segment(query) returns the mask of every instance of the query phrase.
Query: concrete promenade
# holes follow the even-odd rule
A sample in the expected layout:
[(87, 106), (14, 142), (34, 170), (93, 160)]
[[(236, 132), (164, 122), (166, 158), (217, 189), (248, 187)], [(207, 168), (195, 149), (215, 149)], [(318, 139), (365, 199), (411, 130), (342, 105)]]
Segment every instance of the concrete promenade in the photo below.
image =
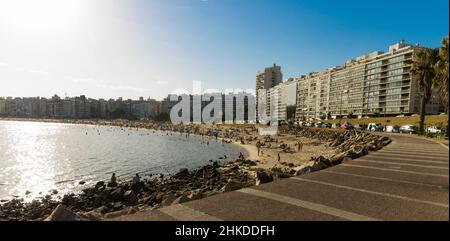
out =
[(133, 221), (137, 220), (148, 221), (166, 220), (199, 221), (209, 220), (244, 221), (278, 221), (290, 220), (294, 221), (329, 220), (449, 220), (449, 154), (448, 149), (438, 143), (405, 135), (397, 135), (393, 134), (388, 136), (393, 140), (391, 144), (379, 151), (357, 159), (317, 172), (223, 194), (185, 203), (120, 217), (114, 220)]

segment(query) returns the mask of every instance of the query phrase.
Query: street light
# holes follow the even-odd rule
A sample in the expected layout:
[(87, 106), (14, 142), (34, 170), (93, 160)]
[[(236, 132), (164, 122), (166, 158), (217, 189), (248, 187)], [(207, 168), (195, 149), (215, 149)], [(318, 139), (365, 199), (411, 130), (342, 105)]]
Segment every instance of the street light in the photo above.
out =
[(341, 96), (340, 111), (340, 119), (342, 119), (342, 112), (343, 98), (343, 94), (349, 93), (348, 92), (348, 90), (345, 90), (341, 92)]

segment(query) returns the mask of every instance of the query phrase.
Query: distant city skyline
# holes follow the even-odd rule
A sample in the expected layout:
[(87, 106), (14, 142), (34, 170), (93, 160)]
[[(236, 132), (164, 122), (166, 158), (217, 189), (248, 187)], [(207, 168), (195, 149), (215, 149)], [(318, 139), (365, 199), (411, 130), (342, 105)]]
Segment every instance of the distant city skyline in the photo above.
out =
[(293, 1), (187, 0), (161, 1), (67, 0), (63, 2), (56, 0), (6, 0), (0, 2), (0, 96), (32, 97), (37, 96), (50, 97), (57, 93), (60, 97), (85, 95), (94, 98), (115, 98), (134, 99), (151, 97), (160, 100), (176, 89), (183, 88), (192, 91), (192, 81), (202, 81), (204, 89), (254, 89), (255, 72), (275, 63), (282, 67), (283, 78), (296, 77), (302, 74), (342, 64), (349, 59), (375, 51), (387, 51), (386, 47), (402, 39), (428, 47), (438, 47), (442, 38), (448, 34), (449, 2), (445, 0), (429, 0), (426, 5), (404, 0), (393, 2), (388, 1), (367, 2), (357, 1)]

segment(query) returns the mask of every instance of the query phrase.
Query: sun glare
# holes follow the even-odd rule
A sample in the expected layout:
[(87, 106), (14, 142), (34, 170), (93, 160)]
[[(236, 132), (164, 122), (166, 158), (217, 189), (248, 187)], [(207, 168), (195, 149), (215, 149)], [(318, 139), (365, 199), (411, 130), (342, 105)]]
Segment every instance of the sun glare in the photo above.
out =
[(2, 0), (0, 3), (0, 20), (4, 26), (10, 27), (16, 30), (29, 31), (48, 31), (55, 30), (58, 28), (65, 27), (70, 24), (75, 22), (79, 16), (81, 8), (81, 1), (77, 0)]

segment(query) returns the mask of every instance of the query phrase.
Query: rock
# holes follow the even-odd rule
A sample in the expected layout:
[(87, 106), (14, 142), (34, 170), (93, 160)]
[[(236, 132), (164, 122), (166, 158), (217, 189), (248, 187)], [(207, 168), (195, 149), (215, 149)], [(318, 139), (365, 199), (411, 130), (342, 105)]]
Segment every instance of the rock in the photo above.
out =
[(27, 195), (31, 194), (31, 192), (27, 190), (25, 193), (25, 195)]
[(200, 199), (204, 197), (203, 192), (199, 190), (195, 191), (192, 192), (192, 193), (188, 195), (188, 199), (191, 200), (195, 200)]
[(123, 203), (128, 206), (133, 206), (137, 205), (139, 200), (137, 196), (136, 196), (132, 190), (128, 190), (130, 191), (125, 192), (123, 199)]
[(273, 177), (268, 172), (264, 171), (260, 171), (256, 172), (256, 185), (260, 185), (266, 183), (271, 182), (273, 181)]
[(102, 181), (100, 181), (95, 184), (95, 189), (99, 189), (104, 186), (105, 186), (105, 183)]
[(110, 209), (106, 206), (102, 206), (96, 210), (98, 211), (98, 212), (102, 214), (104, 214), (108, 212), (109, 210)]
[(57, 206), (50, 215), (50, 216), (45, 219), (45, 221), (88, 221), (88, 219), (83, 218), (79, 216), (75, 213), (67, 209), (64, 205), (61, 204)]
[(344, 163), (352, 160), (354, 159), (348, 156), (345, 156), (342, 161), (342, 163)]
[(113, 209), (116, 210), (122, 210), (123, 208), (123, 203), (122, 205), (119, 201), (118, 203), (114, 203), (113, 205)]
[(161, 205), (165, 206), (169, 206), (170, 205), (177, 199), (173, 194), (170, 194), (166, 196), (161, 203)]
[(182, 203), (187, 202), (192, 200), (190, 199), (185, 195), (184, 194), (174, 200), (171, 205), (179, 204)]
[(295, 175), (305, 175), (311, 173), (312, 171), (311, 167), (307, 165), (303, 165), (297, 168), (294, 168), (295, 172)]
[(80, 181), (79, 184), (81, 185), (83, 185), (87, 182), (83, 181)]
[(81, 217), (90, 221), (102, 221), (103, 219), (103, 218), (102, 214), (95, 210), (91, 210), (93, 211), (82, 213), (77, 213), (77, 215)]
[(229, 180), (221, 189), (221, 192), (228, 192), (240, 189), (243, 187), (242, 183), (232, 180)]
[(330, 161), (332, 165), (337, 165), (341, 163), (342, 163), (343, 160), (346, 154), (344, 151), (343, 153), (339, 153), (334, 155), (330, 158)]
[(124, 196), (123, 192), (121, 188), (116, 188), (118, 189), (113, 189), (111, 193), (110, 191), (110, 195), (113, 201), (117, 201), (115, 202), (122, 201), (124, 197)]
[(181, 170), (173, 176), (176, 178), (180, 178), (181, 179), (189, 177), (189, 173), (190, 174), (188, 169), (186, 168), (181, 168), (183, 169), (179, 169)]
[(104, 217), (106, 219), (111, 219), (119, 217), (125, 215), (127, 215), (129, 210), (125, 209), (122, 210), (113, 212), (112, 212), (105, 214)]

